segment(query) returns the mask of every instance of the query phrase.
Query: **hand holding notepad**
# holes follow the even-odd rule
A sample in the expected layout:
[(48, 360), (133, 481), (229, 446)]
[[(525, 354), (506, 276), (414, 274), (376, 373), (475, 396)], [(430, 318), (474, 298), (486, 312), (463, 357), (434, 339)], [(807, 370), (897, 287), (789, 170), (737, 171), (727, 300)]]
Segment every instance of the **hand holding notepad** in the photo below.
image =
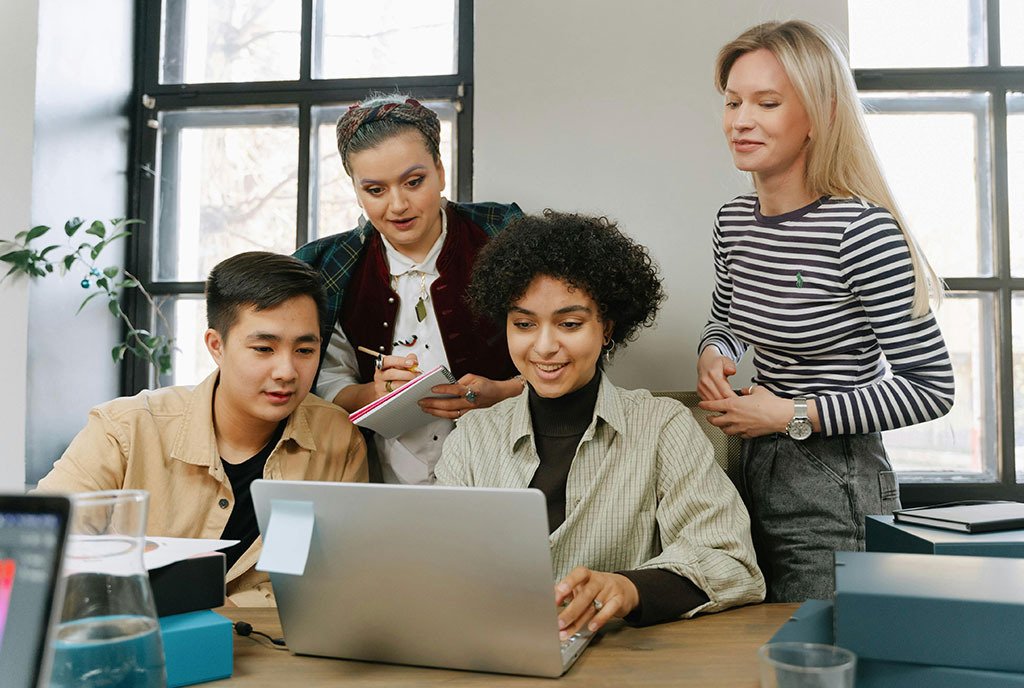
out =
[(425, 425), (435, 418), (422, 410), (418, 403), (422, 399), (429, 397), (454, 398), (455, 395), (440, 395), (430, 392), (434, 386), (446, 384), (456, 384), (456, 379), (446, 367), (441, 365), (411, 380), (382, 397), (352, 413), (349, 418), (355, 425), (369, 429), (388, 439), (396, 437), (408, 431)]

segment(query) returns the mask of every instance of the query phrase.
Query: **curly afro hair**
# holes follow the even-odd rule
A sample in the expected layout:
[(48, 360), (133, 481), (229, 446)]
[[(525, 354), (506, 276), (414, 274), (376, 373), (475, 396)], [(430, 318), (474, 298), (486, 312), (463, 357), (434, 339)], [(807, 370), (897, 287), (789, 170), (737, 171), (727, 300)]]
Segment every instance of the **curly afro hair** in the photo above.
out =
[(559, 279), (589, 295), (598, 305), (601, 319), (614, 322), (611, 339), (620, 347), (635, 339), (641, 328), (652, 325), (665, 296), (658, 271), (646, 248), (621, 233), (617, 225), (608, 218), (557, 212), (548, 209), (541, 215), (526, 215), (512, 221), (506, 229), (488, 243), (478, 256), (468, 291), (470, 304), (476, 313), (504, 326), (509, 310), (525, 293), (536, 276), (548, 276)]

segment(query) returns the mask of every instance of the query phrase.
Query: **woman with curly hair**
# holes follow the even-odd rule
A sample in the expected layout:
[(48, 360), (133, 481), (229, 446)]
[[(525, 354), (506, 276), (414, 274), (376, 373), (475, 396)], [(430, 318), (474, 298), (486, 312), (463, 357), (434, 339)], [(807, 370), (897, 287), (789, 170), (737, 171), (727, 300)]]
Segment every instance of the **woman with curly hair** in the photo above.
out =
[(558, 604), (565, 604), (559, 616), (563, 639), (585, 627), (594, 632), (614, 616), (640, 625), (762, 600), (765, 589), (755, 562), (746, 511), (733, 485), (714, 461), (712, 447), (685, 406), (642, 390), (627, 390), (614, 386), (603, 371), (605, 360), (653, 323), (664, 296), (660, 279), (646, 249), (625, 236), (607, 219), (547, 211), (544, 215), (519, 218), (481, 252), (469, 289), (475, 311), (504, 326), (512, 359), (528, 386), (528, 393), (466, 416), (447, 442), (436, 470), (439, 484), (541, 489), (546, 498)]
[[(834, 591), (833, 551), (864, 550), (866, 515), (890, 513), (900, 506), (898, 487), (880, 432), (927, 421), (946, 414), (953, 404), (954, 382), (950, 359), (928, 300), (940, 296), (941, 284), (908, 230), (875, 157), (852, 75), (836, 40), (806, 21), (756, 25), (720, 49), (716, 67), (716, 84), (724, 96), (723, 128), (736, 168), (751, 173), (754, 191), (729, 201), (719, 210), (714, 229), (715, 284), (710, 316), (699, 345), (698, 386), (702, 408), (719, 414), (711, 420), (729, 434), (744, 437), (743, 486), (771, 602), (831, 598)], [(728, 380), (748, 347), (754, 350), (755, 383), (736, 393)]]
[(375, 435), (371, 447), (371, 479), (392, 483), (430, 483), (442, 444), (460, 415), (523, 392), (499, 331), (489, 326), (475, 327), (464, 298), (476, 253), (522, 211), (514, 204), (447, 202), (443, 197), (445, 177), (439, 151), (440, 125), (437, 114), (417, 101), (402, 95), (375, 96), (349, 108), (336, 124), (338, 150), (367, 221), (351, 231), (313, 241), (294, 254), (318, 269), (328, 292), (328, 314), (316, 393), (351, 412), (372, 402), (423, 371), (443, 364), (457, 376), (457, 384), (434, 387), (435, 397), (423, 404), (424, 411), (436, 418), (391, 440)]

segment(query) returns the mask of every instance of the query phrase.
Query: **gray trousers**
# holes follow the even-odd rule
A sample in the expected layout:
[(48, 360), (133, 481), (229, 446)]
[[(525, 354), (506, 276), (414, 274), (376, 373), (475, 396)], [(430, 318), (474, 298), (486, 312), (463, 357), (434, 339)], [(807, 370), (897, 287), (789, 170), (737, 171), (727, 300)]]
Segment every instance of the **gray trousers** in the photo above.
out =
[(809, 599), (831, 599), (834, 595), (833, 552), (864, 550), (865, 515), (888, 514), (900, 507), (898, 483), (878, 433), (827, 437), (816, 435), (799, 442), (779, 433), (744, 441), (741, 491), (751, 517), (753, 539), (760, 567), (766, 579), (768, 602), (797, 602)]

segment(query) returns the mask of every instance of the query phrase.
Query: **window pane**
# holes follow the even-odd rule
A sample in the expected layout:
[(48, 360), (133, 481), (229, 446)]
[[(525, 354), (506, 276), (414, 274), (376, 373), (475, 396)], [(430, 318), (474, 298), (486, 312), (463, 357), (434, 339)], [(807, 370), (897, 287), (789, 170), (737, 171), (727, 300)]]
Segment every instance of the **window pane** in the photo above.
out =
[(994, 343), (990, 333), (994, 331), (994, 300), (991, 294), (954, 293), (948, 296), (936, 314), (953, 363), (956, 389), (954, 406), (948, 415), (934, 421), (885, 433), (885, 444), (895, 469), (911, 475), (901, 475), (902, 480), (912, 481), (917, 477), (933, 482), (937, 476), (933, 473), (925, 476), (915, 475), (926, 471), (956, 473), (961, 480), (995, 480), (997, 460)]
[[(312, 120), (314, 124), (316, 140), (313, 145), (311, 157), (312, 170), (310, 183), (314, 196), (311, 206), (312, 221), (310, 231), (311, 239), (347, 231), (357, 225), (361, 210), (357, 204), (351, 181), (345, 172), (336, 146), (335, 121), (347, 110), (347, 105), (313, 108)], [(456, 180), (454, 173), (456, 156), (454, 131), (456, 114), (453, 103), (445, 101), (424, 101), (423, 104), (438, 113), (441, 125), (440, 153), (445, 172), (445, 196), (455, 199)]]
[(1007, 96), (1008, 117), (1007, 122), (1007, 152), (1009, 216), (1011, 269), (1014, 276), (1024, 276), (1024, 196), (1021, 192), (1024, 187), (1024, 94), (1014, 93)]
[(204, 334), (207, 328), (205, 299), (200, 295), (176, 297), (163, 297), (158, 302), (159, 311), (156, 320), (156, 331), (160, 334), (173, 336), (175, 349), (172, 358), (172, 369), (170, 374), (161, 376), (159, 386), (182, 385), (196, 385), (212, 373), (216, 366), (204, 343)]
[(164, 0), (161, 35), (161, 84), (293, 80), (299, 77), (301, 0)]
[(1012, 297), (1012, 345), (1014, 409), (1015, 463), (1018, 483), (1024, 483), (1024, 293), (1017, 292)]
[(213, 266), (224, 258), (250, 249), (289, 253), (295, 248), (297, 200), (297, 109), (283, 109), (162, 112), (160, 126), (157, 244), (155, 275), (159, 281), (203, 281)]
[(956, 67), (985, 65), (987, 61), (983, 12), (984, 0), (849, 0), (849, 21), (851, 65), (856, 68)]
[(1021, 39), (1022, 31), (1024, 31), (1024, 2), (1020, 0), (1001, 0), (999, 5), (1000, 19), (1000, 41), (1001, 63), (1005, 66), (1024, 66), (1024, 43)]
[(339, 78), (436, 75), (457, 73), (456, 22), (456, 0), (379, 0), (373, 3), (344, 0), (319, 0), (321, 11), (314, 41), (320, 61), (313, 78)]
[(939, 275), (945, 277), (987, 276), (992, 274), (990, 227), (991, 203), (988, 156), (988, 118), (989, 102), (987, 94), (946, 94), (940, 95), (891, 93), (861, 99), (872, 113), (867, 116), (869, 129), (888, 181), (911, 230)]

